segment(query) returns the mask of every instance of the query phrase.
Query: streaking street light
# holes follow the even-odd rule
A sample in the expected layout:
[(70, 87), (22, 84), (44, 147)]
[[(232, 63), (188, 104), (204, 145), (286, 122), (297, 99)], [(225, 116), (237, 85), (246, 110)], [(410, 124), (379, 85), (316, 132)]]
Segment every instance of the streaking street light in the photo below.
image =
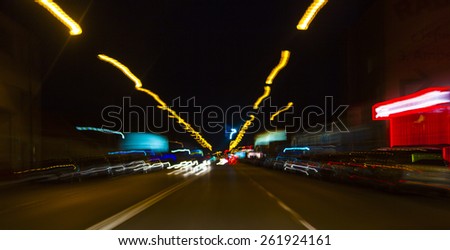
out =
[(160, 99), (158, 95), (148, 89), (142, 88), (142, 84), (139, 78), (138, 78), (124, 65), (115, 59), (110, 57), (103, 54), (99, 54), (98, 57), (99, 59), (111, 64), (120, 70), (130, 79), (135, 83), (135, 89), (143, 92), (153, 97), (156, 102), (160, 104), (157, 107), (168, 112), (169, 113), (169, 117), (173, 119), (177, 119), (177, 122), (182, 125), (185, 130), (190, 133), (193, 138), (203, 147), (212, 150), (212, 146), (200, 135), (200, 133), (194, 130), (191, 125), (186, 122), (173, 110), (164, 102)]
[(286, 50), (285, 50), (281, 52), (281, 57), (278, 65), (273, 69), (269, 75), (266, 80), (266, 84), (272, 84), (272, 83), (274, 79), (281, 69), (282, 69), (287, 65), (290, 55), (290, 51)]
[(255, 116), (254, 115), (250, 115), (250, 119), (247, 120), (241, 128), (238, 134), (234, 140), (230, 142), (229, 150), (231, 151), (232, 150), (239, 144), (243, 137), (245, 133), (248, 128), (252, 123), (255, 118)]
[(293, 102), (289, 102), (285, 107), (279, 110), (270, 117), (271, 122), (273, 120), (275, 120), (273, 119), (281, 113), (286, 111), (293, 106)]
[(327, 0), (314, 0), (314, 1), (308, 8), (299, 22), (297, 26), (297, 29), (300, 30), (307, 30), (310, 24), (314, 18), (320, 10), (327, 2)]
[(254, 104), (253, 107), (253, 109), (258, 109), (259, 105), (265, 98), (269, 96), (271, 89), (271, 87), (270, 86), (266, 86), (264, 87), (264, 91), (263, 95), (260, 96)]
[[(285, 50), (281, 52), (281, 56), (280, 60), (278, 64), (271, 72), (267, 78), (266, 81), (266, 86), (264, 88), (264, 92), (256, 101), (253, 106), (253, 109), (258, 109), (259, 106), (262, 101), (270, 95), (271, 87), (267, 85), (273, 84), (272, 83), (274, 79), (281, 69), (283, 69), (287, 64), (290, 56), (290, 52), (287, 50)], [(235, 139), (235, 140), (231, 141), (229, 148), (230, 152), (232, 150), (239, 144), (243, 137), (246, 131), (251, 124), (255, 118), (255, 116), (251, 114), (251, 118), (245, 122)], [(294, 104), (290, 103), (291, 104), (286, 110), (291, 106)], [(283, 111), (285, 110), (281, 110), (278, 114)]]
[(60, 21), (66, 26), (70, 29), (70, 35), (79, 35), (83, 32), (82, 31), (81, 27), (69, 16), (55, 3), (51, 0), (36, 0), (37, 4), (38, 3), (46, 9)]
[(100, 59), (111, 64), (122, 71), (123, 73), (135, 83), (135, 87), (137, 88), (142, 87), (142, 84), (139, 78), (138, 78), (124, 65), (115, 59), (110, 57), (103, 54), (99, 54), (98, 57)]

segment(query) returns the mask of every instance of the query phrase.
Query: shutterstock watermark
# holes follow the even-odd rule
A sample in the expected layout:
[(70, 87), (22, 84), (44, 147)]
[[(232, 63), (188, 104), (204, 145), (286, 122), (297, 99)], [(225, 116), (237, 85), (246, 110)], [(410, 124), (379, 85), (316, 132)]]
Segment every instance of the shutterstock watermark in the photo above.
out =
[[(230, 128), (239, 129), (252, 114), (255, 118), (246, 133), (259, 133), (263, 131), (273, 131), (282, 126), (289, 133), (303, 132), (308, 133), (335, 132), (347, 132), (349, 131), (342, 118), (345, 112), (348, 108), (348, 105), (336, 105), (332, 96), (324, 96), (323, 105), (310, 105), (302, 107), (293, 106), (287, 110), (274, 117), (273, 121), (270, 118), (278, 111), (284, 107), (274, 106), (270, 97), (264, 100), (261, 104), (258, 109), (253, 109), (253, 106), (240, 106), (236, 105), (225, 108), (215, 105), (201, 106), (196, 104), (195, 96), (184, 101), (181, 97), (172, 100), (170, 107), (173, 110), (196, 130), (206, 134), (230, 133)], [(123, 97), (122, 106), (111, 105), (104, 108), (101, 113), (102, 118), (104, 122), (102, 128), (120, 131), (124, 133), (135, 132), (141, 132), (164, 133), (170, 131), (174, 131), (180, 133), (186, 132), (178, 123), (176, 119), (171, 118), (167, 112), (162, 110), (155, 106), (149, 106), (143, 107), (132, 103), (131, 97)]]

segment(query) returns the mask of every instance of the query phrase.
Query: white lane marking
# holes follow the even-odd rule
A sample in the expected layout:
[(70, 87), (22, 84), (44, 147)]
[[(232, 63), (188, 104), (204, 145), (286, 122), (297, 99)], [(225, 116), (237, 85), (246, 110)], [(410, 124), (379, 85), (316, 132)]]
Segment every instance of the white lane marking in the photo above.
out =
[(104, 220), (86, 229), (87, 230), (111, 230), (135, 216), (171, 194), (179, 190), (188, 185), (198, 178), (200, 176), (196, 176), (185, 181), (181, 183), (170, 187), (132, 206)]
[(271, 193), (262, 186), (247, 175), (251, 182), (260, 189), (264, 192), (271, 198), (276, 201), (279, 206), (291, 215), (291, 216), (294, 220), (310, 230), (317, 230), (316, 228), (309, 223), (301, 216), (295, 211), (288, 206), (278, 198)]

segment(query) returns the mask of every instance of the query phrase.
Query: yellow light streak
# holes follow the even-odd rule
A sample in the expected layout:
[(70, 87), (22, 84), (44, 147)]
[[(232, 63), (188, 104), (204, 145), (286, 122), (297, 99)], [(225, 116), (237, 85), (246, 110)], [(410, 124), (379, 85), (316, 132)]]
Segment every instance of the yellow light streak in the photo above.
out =
[(281, 57), (278, 65), (273, 69), (269, 75), (266, 80), (266, 84), (272, 84), (272, 83), (274, 79), (281, 69), (282, 69), (287, 65), (290, 55), (290, 51), (286, 50), (285, 50), (281, 52)]
[(135, 83), (135, 89), (143, 92), (149, 95), (159, 104), (157, 107), (168, 112), (171, 119), (176, 119), (179, 124), (183, 125), (183, 128), (203, 147), (212, 150), (212, 146), (201, 136), (199, 132), (195, 131), (190, 124), (186, 122), (173, 110), (162, 101), (158, 95), (148, 89), (142, 88), (142, 84), (139, 78), (138, 78), (129, 70), (130, 69), (115, 59), (110, 57), (103, 54), (99, 54), (98, 57), (99, 59), (111, 64), (120, 70), (130, 79)]
[[(266, 84), (272, 84), (272, 83), (274, 79), (281, 69), (283, 69), (287, 64), (290, 57), (290, 52), (287, 50), (285, 50), (281, 52), (281, 56), (280, 60), (278, 64), (271, 72), (266, 80)], [(231, 151), (239, 144), (243, 137), (246, 131), (251, 124), (255, 117), (254, 115), (251, 115), (249, 120), (247, 120), (241, 128), (239, 132), (234, 140), (230, 142), (229, 150)], [(262, 101), (270, 95), (271, 87), (266, 85), (264, 88), (264, 92), (256, 101), (253, 106), (253, 109), (258, 109), (259, 106)], [(291, 101), (285, 109), (287, 110), (291, 106), (293, 105)], [(284, 111), (286, 110), (280, 110), (278, 114)]]
[(297, 29), (300, 30), (307, 30), (310, 24), (314, 18), (320, 10), (327, 2), (327, 0), (314, 0), (314, 1), (308, 8), (299, 22), (297, 26)]
[(264, 87), (264, 91), (263, 95), (260, 96), (254, 104), (253, 109), (258, 109), (259, 105), (265, 98), (269, 96), (271, 89), (271, 87), (270, 86), (266, 86)]
[(111, 64), (122, 71), (123, 73), (135, 83), (135, 88), (139, 88), (142, 87), (142, 84), (139, 78), (138, 78), (124, 65), (115, 59), (110, 57), (103, 54), (99, 54), (98, 57), (99, 59), (109, 63)]
[(81, 27), (69, 16), (55, 3), (51, 0), (36, 0), (37, 4), (38, 3), (46, 9), (61, 22), (70, 29), (70, 35), (79, 35), (83, 32), (82, 31)]
[(212, 150), (212, 146), (200, 135), (200, 133), (194, 130), (191, 125), (186, 122), (173, 110), (166, 106), (166, 110), (172, 115), (168, 117), (173, 117), (173, 119), (177, 119), (178, 123), (182, 124), (183, 125), (185, 130), (190, 133), (199, 144), (205, 148), (207, 148), (210, 150)]
[(285, 107), (279, 110), (270, 117), (271, 122), (273, 120), (275, 120), (273, 119), (281, 113), (286, 111), (293, 106), (293, 102), (289, 102)]
[(250, 119), (247, 120), (241, 128), (238, 134), (234, 140), (230, 142), (229, 150), (231, 151), (239, 144), (243, 137), (245, 133), (248, 128), (252, 123), (255, 118), (255, 116), (254, 115), (250, 115)]
[(155, 101), (159, 103), (161, 105), (160, 109), (164, 110), (168, 109), (168, 106), (160, 99), (158, 95), (151, 91), (147, 89), (139, 87), (134, 87), (139, 91), (144, 92), (149, 95), (153, 97)]

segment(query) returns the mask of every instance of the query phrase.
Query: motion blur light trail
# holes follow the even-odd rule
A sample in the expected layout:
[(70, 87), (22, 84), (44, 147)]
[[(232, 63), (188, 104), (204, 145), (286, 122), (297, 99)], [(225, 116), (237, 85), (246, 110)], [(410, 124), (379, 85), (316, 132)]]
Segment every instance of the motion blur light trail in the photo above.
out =
[[(180, 168), (193, 166), (198, 164), (198, 161), (196, 160), (186, 160), (188, 161), (183, 161), (179, 163), (171, 165), (171, 166), (166, 169), (180, 169)], [(170, 172), (169, 175), (171, 174)]]
[(176, 175), (183, 174), (184, 178), (193, 174), (197, 176), (210, 170), (210, 162), (209, 160), (205, 160), (201, 163), (199, 164), (197, 160), (192, 160), (194, 161), (184, 161), (166, 168), (169, 169), (174, 169), (173, 171), (167, 174), (168, 175)]
[(71, 169), (75, 170), (78, 168), (73, 164), (64, 164), (60, 165), (56, 165), (48, 167), (39, 168), (29, 169), (21, 171), (17, 171), (13, 173), (15, 174), (21, 174), (33, 172), (42, 171), (59, 168), (73, 168)]
[(311, 149), (308, 147), (287, 147), (289, 148), (285, 148), (283, 151), (283, 153), (285, 153), (289, 151), (308, 151)]
[(174, 118), (172, 119), (177, 119), (179, 124), (183, 125), (185, 130), (191, 134), (191, 135), (201, 146), (210, 150), (212, 150), (212, 146), (201, 136), (199, 132), (195, 131), (190, 124), (184, 121), (184, 119), (177, 115), (175, 111), (171, 109), (167, 106), (163, 107), (158, 106), (158, 108), (165, 110), (167, 110)]
[(160, 99), (158, 95), (149, 90), (142, 88), (142, 83), (139, 78), (138, 78), (129, 70), (130, 69), (115, 59), (110, 57), (103, 54), (99, 54), (98, 57), (100, 59), (111, 64), (120, 70), (130, 79), (135, 83), (135, 88), (138, 90), (146, 93), (154, 98), (156, 102), (157, 102), (163, 107), (167, 107), (167, 105)]
[(171, 153), (183, 152), (187, 152), (190, 156), (191, 152), (189, 149), (186, 149), (182, 148), (184, 149), (179, 149), (171, 150)]
[(46, 9), (60, 21), (66, 26), (70, 29), (70, 35), (79, 35), (83, 32), (82, 31), (81, 27), (69, 16), (55, 3), (51, 0), (36, 0), (36, 2), (43, 6)]
[(135, 87), (138, 88), (142, 87), (142, 84), (139, 78), (138, 78), (124, 65), (115, 59), (112, 58), (103, 54), (99, 54), (98, 57), (100, 59), (111, 64), (112, 64), (119, 69), (128, 77), (135, 83)]
[(179, 124), (183, 125), (185, 130), (191, 134), (191, 136), (203, 147), (212, 150), (212, 146), (200, 135), (200, 133), (194, 130), (191, 125), (186, 122), (173, 110), (164, 102), (160, 99), (158, 95), (151, 91), (142, 87), (142, 83), (139, 78), (138, 78), (124, 65), (115, 59), (110, 57), (103, 54), (99, 54), (98, 57), (99, 59), (111, 64), (120, 70), (129, 78), (135, 83), (136, 90), (144, 92), (149, 95), (153, 97), (156, 102), (160, 104), (158, 107), (162, 110), (166, 110), (170, 113), (169, 118), (177, 119)]
[(271, 122), (273, 120), (275, 120), (273, 119), (281, 113), (286, 111), (293, 106), (293, 102), (289, 102), (285, 107), (279, 110), (270, 117)]
[(224, 165), (228, 163), (228, 160), (224, 158), (221, 158), (218, 163), (215, 164), (217, 165), (221, 165), (219, 166)]
[(231, 132), (229, 138), (231, 140), (234, 134), (237, 133), (237, 130), (233, 128), (232, 130), (231, 128)]
[[(274, 79), (281, 69), (283, 69), (287, 64), (290, 57), (290, 53), (287, 49), (281, 52), (281, 56), (280, 61), (276, 67), (272, 70), (268, 77), (266, 81), (266, 86), (264, 86), (264, 91), (263, 95), (259, 97), (253, 105), (253, 109), (257, 109), (262, 101), (270, 95), (271, 87), (267, 85), (272, 84)], [(230, 151), (234, 149), (238, 145), (242, 139), (246, 131), (251, 124), (255, 117), (254, 115), (250, 115), (251, 118), (245, 122), (238, 134), (235, 140), (231, 141), (229, 148)], [(283, 109), (277, 113), (277, 115), (282, 112), (290, 108), (293, 104), (290, 101), (287, 108)], [(270, 119), (273, 120), (274, 115)]]
[(272, 83), (274, 79), (281, 70), (282, 69), (286, 66), (290, 57), (290, 51), (286, 50), (285, 50), (281, 52), (281, 56), (279, 64), (273, 69), (269, 75), (266, 80), (266, 84), (272, 84)]
[(77, 126), (76, 129), (80, 131), (93, 131), (105, 133), (116, 134), (120, 135), (123, 138), (121, 139), (125, 139), (125, 137), (123, 133), (122, 132), (106, 129), (91, 127), (81, 127)]
[(122, 155), (135, 154), (137, 153), (142, 154), (146, 157), (149, 152), (151, 155), (151, 151), (141, 150), (123, 150), (125, 151), (120, 151), (108, 152), (108, 155)]
[[(128, 77), (135, 83), (135, 88), (139, 91), (144, 92), (153, 97), (160, 105), (156, 107), (169, 112), (169, 117), (173, 119), (177, 119), (178, 123), (182, 125), (185, 130), (190, 133), (193, 138), (203, 147), (212, 150), (212, 146), (200, 135), (200, 133), (193, 129), (192, 126), (185, 121), (173, 110), (169, 107), (160, 99), (158, 95), (151, 91), (142, 87), (142, 82), (124, 65), (115, 59), (99, 53), (98, 58), (111, 64), (119, 69)], [(266, 80), (266, 84), (272, 84), (274, 79), (281, 69), (283, 69), (287, 64), (291, 53), (287, 50), (281, 51), (281, 56), (280, 61), (277, 66), (273, 69)], [(240, 142), (242, 140), (243, 136), (255, 117), (251, 114), (251, 118), (245, 122), (238, 134), (235, 140), (233, 140), (230, 144), (229, 150), (231, 150), (237, 146)], [(260, 103), (266, 98), (270, 95), (271, 87), (269, 86), (265, 86), (263, 95), (258, 98), (253, 107), (254, 109), (258, 109)], [(290, 106), (288, 105), (287, 110)], [(286, 111), (283, 110), (279, 112)]]
[(202, 174), (206, 172), (211, 170), (210, 166), (211, 162), (208, 160), (207, 162), (206, 160), (204, 161), (193, 169), (193, 174), (195, 174), (197, 176)]
[(450, 102), (450, 91), (448, 91), (448, 88), (432, 88), (429, 90), (427, 89), (408, 96), (399, 98), (389, 101), (380, 103), (373, 106), (374, 114), (373, 120), (379, 120), (387, 118), (395, 117), (402, 114), (404, 115), (407, 112), (418, 110), (424, 111), (424, 109), (439, 105), (445, 104)]
[(250, 119), (247, 120), (241, 128), (235, 140), (231, 141), (229, 148), (230, 152), (232, 150), (239, 144), (243, 137), (246, 131), (251, 124), (255, 118), (255, 116), (254, 115), (250, 115)]
[(314, 18), (320, 10), (327, 2), (327, 0), (314, 0), (314, 1), (308, 8), (299, 22), (297, 26), (297, 29), (300, 30), (307, 30), (310, 24)]
[(264, 87), (264, 91), (263, 95), (260, 96), (254, 104), (253, 107), (253, 109), (258, 109), (260, 103), (266, 98), (270, 95), (271, 88), (270, 86), (266, 86)]
[[(273, 81), (277, 75), (280, 71), (282, 69), (286, 66), (289, 60), (290, 56), (290, 51), (286, 50), (285, 50), (281, 52), (281, 57), (279, 62), (277, 66), (273, 69), (269, 75), (266, 80), (266, 84), (269, 85), (273, 83)], [(270, 95), (271, 90), (270, 86), (265, 86), (263, 95), (258, 98), (253, 107), (254, 109), (258, 109), (259, 104), (267, 97)]]

